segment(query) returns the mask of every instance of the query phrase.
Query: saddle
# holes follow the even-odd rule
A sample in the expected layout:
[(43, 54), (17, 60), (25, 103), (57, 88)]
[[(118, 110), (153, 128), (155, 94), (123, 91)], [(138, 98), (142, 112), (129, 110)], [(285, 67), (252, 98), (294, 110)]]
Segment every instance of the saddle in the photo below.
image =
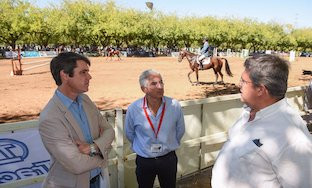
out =
[(211, 61), (211, 57), (206, 57), (201, 60), (199, 60), (200, 55), (196, 56), (196, 63), (199, 64), (202, 68), (203, 66), (204, 65), (209, 64)]

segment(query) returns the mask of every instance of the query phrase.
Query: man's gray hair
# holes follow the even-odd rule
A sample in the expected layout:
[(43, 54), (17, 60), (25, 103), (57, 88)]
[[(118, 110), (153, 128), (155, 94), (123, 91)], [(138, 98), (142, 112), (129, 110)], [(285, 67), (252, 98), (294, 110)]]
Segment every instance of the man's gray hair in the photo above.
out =
[(287, 90), (287, 86), (289, 71), (290, 66), (288, 61), (277, 56), (268, 54), (263, 54), (265, 55), (260, 55), (248, 58), (243, 65), (248, 73), (251, 80), (255, 86), (260, 86), (262, 83), (266, 87), (270, 95), (277, 99), (281, 99), (285, 97), (285, 94)]
[(159, 75), (161, 78), (161, 74), (157, 71), (152, 69), (148, 69), (148, 70), (143, 71), (141, 74), (139, 78), (139, 82), (141, 87), (146, 87), (148, 82), (147, 82), (150, 75)]

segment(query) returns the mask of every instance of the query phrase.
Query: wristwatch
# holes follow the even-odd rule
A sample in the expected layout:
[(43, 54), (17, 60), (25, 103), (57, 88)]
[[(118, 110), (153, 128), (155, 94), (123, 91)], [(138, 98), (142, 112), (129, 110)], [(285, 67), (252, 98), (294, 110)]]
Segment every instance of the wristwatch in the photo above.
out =
[(90, 151), (89, 156), (93, 157), (94, 156), (98, 153), (97, 152), (95, 144), (93, 143), (94, 144), (90, 144)]

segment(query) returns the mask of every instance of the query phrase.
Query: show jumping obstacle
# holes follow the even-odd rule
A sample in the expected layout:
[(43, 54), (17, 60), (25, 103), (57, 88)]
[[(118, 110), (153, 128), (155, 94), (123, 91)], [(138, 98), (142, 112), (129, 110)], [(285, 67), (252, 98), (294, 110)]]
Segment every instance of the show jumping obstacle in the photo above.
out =
[[(12, 67), (11, 76), (16, 75), (23, 75), (23, 72), (27, 71), (40, 67), (47, 65), (50, 63), (50, 60), (43, 60), (31, 62), (22, 63), (21, 56), (21, 52), (19, 47), (18, 50), (18, 54), (16, 60), (13, 56), (11, 61)], [(36, 65), (29, 67), (23, 69), (22, 66), (23, 65), (38, 64), (36, 63), (41, 63), (43, 64)]]

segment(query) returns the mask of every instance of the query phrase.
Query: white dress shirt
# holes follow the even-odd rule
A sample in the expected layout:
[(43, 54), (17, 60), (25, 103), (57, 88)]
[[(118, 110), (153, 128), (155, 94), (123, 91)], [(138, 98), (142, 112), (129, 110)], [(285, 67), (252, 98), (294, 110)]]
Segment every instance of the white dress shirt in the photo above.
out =
[(232, 127), (229, 131), (229, 136), (228, 140), (224, 145), (219, 154), (213, 168), (211, 184), (213, 188), (230, 188), (234, 187), (245, 188), (254, 188), (258, 187), (269, 188), (291, 188), (312, 188), (312, 138), (304, 122), (298, 112), (293, 109), (287, 102), (285, 98), (275, 103), (257, 112), (255, 119), (249, 122), (250, 108), (245, 107), (241, 116)]

